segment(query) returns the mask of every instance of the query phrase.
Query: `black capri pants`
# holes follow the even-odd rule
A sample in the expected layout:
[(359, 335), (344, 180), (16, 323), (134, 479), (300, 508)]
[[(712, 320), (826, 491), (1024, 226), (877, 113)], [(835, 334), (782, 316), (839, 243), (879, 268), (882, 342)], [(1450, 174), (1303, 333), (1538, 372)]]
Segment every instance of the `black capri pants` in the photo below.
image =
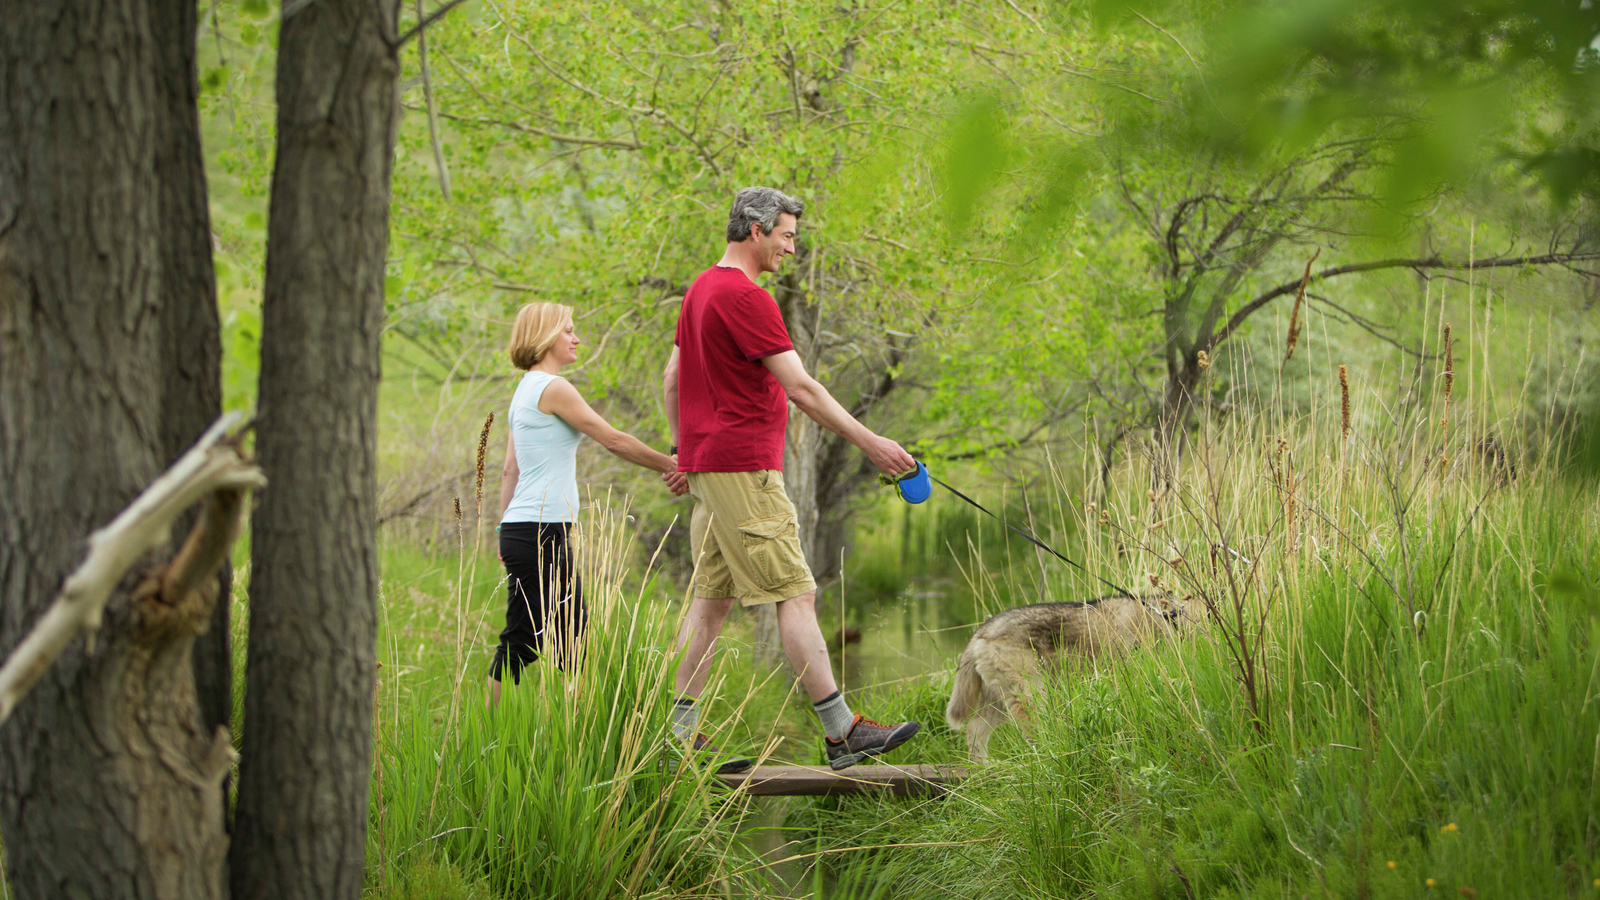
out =
[(507, 571), (507, 621), (491, 664), (490, 677), (501, 682), (503, 668), (508, 666), (513, 683), (520, 684), (521, 669), (537, 660), (546, 642), (558, 668), (569, 671), (577, 660), (587, 617), (581, 594), (581, 581), (576, 574), (570, 542), (571, 523), (502, 523), (499, 539), (501, 556)]

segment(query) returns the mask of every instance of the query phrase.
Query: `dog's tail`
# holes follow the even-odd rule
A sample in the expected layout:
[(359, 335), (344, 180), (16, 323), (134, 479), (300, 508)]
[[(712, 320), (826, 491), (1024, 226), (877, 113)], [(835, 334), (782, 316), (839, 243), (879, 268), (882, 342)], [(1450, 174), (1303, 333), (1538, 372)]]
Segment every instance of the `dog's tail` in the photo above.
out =
[(946, 711), (946, 721), (951, 729), (957, 731), (962, 730), (968, 720), (980, 705), (982, 698), (982, 678), (976, 670), (976, 663), (969, 652), (964, 652), (959, 661), (952, 692)]

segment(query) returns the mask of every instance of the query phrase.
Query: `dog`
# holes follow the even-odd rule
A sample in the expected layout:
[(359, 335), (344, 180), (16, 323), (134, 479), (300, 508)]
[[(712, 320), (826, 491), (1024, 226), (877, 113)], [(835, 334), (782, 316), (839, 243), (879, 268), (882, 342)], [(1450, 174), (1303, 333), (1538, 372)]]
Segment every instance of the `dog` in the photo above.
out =
[(1035, 604), (1007, 610), (988, 619), (978, 628), (959, 657), (952, 694), (946, 709), (946, 721), (954, 731), (966, 730), (969, 755), (976, 762), (986, 759), (990, 734), (1009, 717), (1026, 729), (1028, 698), (1041, 687), (1044, 674), (1074, 659), (1093, 661), (1121, 654), (1155, 638), (1172, 637), (1192, 622), (1190, 599), (1166, 595), (1134, 599), (1124, 596), (1107, 596), (1083, 602)]

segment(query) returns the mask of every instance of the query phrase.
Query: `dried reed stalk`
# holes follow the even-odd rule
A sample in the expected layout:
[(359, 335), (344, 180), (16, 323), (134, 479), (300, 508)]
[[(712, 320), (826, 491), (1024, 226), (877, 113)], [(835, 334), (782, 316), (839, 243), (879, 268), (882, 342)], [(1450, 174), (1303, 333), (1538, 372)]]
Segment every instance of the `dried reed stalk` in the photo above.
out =
[(1448, 322), (1444, 326), (1444, 382), (1445, 386), (1444, 395), (1444, 417), (1441, 421), (1441, 425), (1448, 427), (1450, 402), (1452, 397), (1454, 379), (1452, 326)]
[(487, 447), (490, 431), (496, 415), (491, 411), (486, 418), (478, 440), (476, 452), (474, 488), (475, 492), (476, 510), (481, 518)]
[(1292, 311), (1286, 342), (1285, 363), (1292, 357), (1297, 344), (1300, 331), (1299, 316), (1304, 297), (1311, 275), (1311, 267), (1320, 254), (1319, 247), (1306, 264), (1303, 276)]
[(1346, 365), (1341, 364), (1338, 371), (1341, 394), (1341, 438), (1348, 439), (1350, 430), (1351, 414), (1350, 398)]
[(1444, 431), (1445, 450), (1440, 456), (1440, 473), (1442, 477), (1446, 472), (1449, 460), (1448, 453), (1449, 416), (1454, 380), (1452, 326), (1447, 322), (1444, 326), (1444, 399), (1444, 410), (1440, 425)]

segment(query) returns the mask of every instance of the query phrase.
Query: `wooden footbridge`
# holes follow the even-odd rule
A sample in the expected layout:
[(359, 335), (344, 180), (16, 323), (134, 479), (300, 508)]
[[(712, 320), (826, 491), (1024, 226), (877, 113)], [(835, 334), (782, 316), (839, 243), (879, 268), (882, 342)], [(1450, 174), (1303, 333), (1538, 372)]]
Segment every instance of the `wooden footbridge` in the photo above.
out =
[(839, 771), (823, 766), (764, 765), (740, 773), (716, 776), (728, 789), (741, 790), (753, 795), (811, 796), (857, 794), (887, 792), (895, 796), (938, 795), (945, 793), (967, 776), (967, 768), (953, 765), (858, 765)]

